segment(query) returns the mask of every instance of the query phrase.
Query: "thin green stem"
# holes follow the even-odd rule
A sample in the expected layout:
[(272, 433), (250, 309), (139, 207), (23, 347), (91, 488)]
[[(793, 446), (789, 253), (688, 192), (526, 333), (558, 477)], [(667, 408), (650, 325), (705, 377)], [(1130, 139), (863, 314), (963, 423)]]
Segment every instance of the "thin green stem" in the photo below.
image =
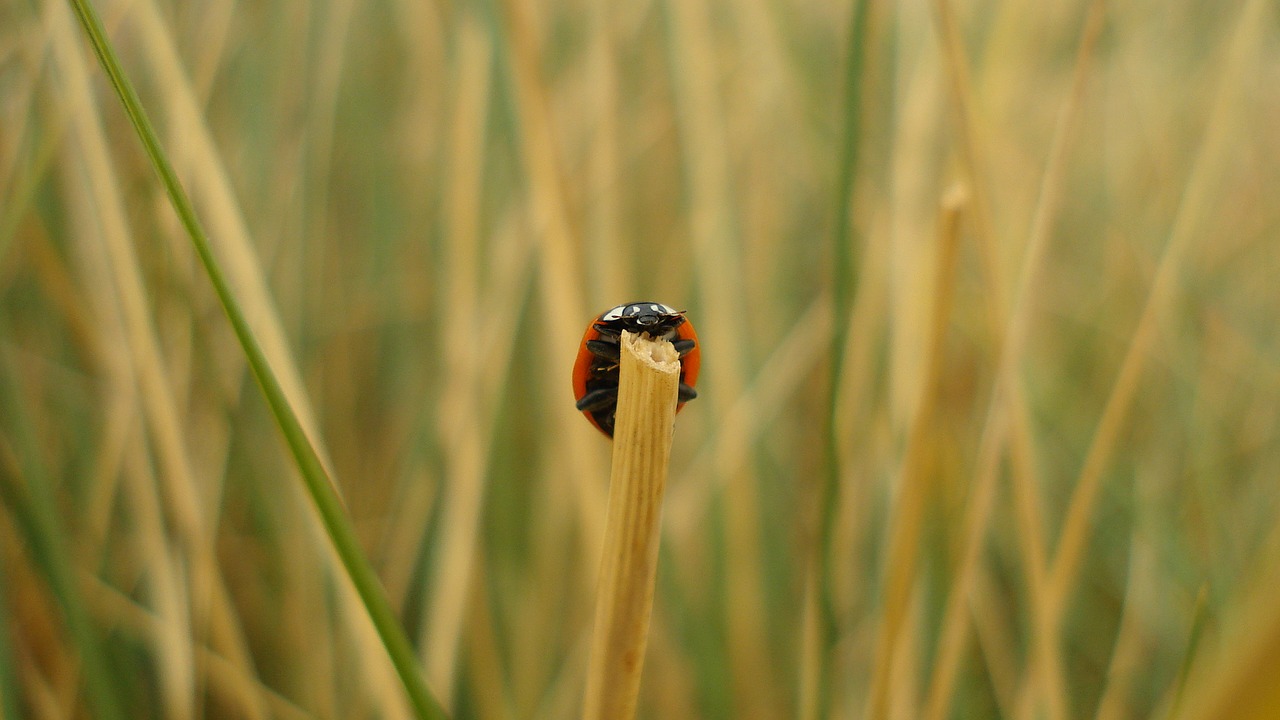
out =
[(165, 153), (134, 89), (120, 66), (96, 13), (87, 0), (69, 0), (169, 196), (172, 205), (187, 232), (238, 339), (265, 398), (286, 441), (327, 532), (401, 679), (418, 718), (444, 718), (445, 714), (426, 686), (407, 637), (390, 607), (379, 579), (361, 550), (354, 531), (346, 516), (342, 503), (267, 360), (212, 251), (206, 235), (183, 188)]
[(842, 112), (842, 132), (830, 234), (831, 241), (833, 321), (830, 354), (831, 403), (826, 418), (826, 474), (819, 494), (819, 538), (815, 550), (817, 591), (823, 601), (823, 611), (820, 615), (822, 647), (818, 660), (816, 717), (825, 717), (828, 711), (826, 656), (831, 643), (834, 624), (825, 603), (829, 578), (832, 526), (841, 473), (839, 447), (849, 439), (835, 436), (840, 426), (837, 416), (841, 408), (838, 398), (855, 286), (854, 249), (855, 237), (851, 222), (853, 200), (859, 157), (867, 47), (869, 40), (870, 0), (855, 0), (850, 12), (846, 49)]
[(8, 474), (0, 465), (0, 500), (8, 505), (37, 567), (41, 568), (82, 664), (87, 703), (94, 716), (108, 720), (122, 720), (126, 717), (103, 645), (79, 589), (75, 567), (54, 496), (52, 479), (45, 470), (24, 404), (17, 396), (17, 374), (6, 357), (0, 357), (0, 417), (8, 418), (8, 427), (3, 430), (14, 454), (17, 467), (12, 468), (17, 476), (3, 477)]

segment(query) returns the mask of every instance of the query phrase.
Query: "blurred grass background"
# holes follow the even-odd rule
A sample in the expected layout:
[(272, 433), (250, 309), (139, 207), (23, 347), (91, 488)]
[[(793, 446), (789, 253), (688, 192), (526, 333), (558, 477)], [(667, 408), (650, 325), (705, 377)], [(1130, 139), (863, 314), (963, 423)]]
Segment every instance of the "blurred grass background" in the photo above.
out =
[[(455, 718), (567, 718), (579, 713), (608, 478), (608, 445), (573, 409), (568, 374), (586, 321), (610, 305), (644, 297), (687, 309), (703, 343), (702, 396), (679, 415), (641, 715), (650, 718), (1280, 717), (1280, 703), (1263, 686), (1280, 671), (1280, 335), (1275, 330), (1280, 298), (1280, 15), (1264, 0), (1129, 2), (706, 3), (699, 0), (629, 3), (165, 3), (138, 0), (97, 5), (276, 370), (342, 492), (361, 539), (419, 653), (430, 688)], [(0, 5), (0, 608), (0, 713), (16, 717), (353, 717), (405, 717), (403, 693), (323, 534), (224, 315), (68, 7), (18, 0)]]

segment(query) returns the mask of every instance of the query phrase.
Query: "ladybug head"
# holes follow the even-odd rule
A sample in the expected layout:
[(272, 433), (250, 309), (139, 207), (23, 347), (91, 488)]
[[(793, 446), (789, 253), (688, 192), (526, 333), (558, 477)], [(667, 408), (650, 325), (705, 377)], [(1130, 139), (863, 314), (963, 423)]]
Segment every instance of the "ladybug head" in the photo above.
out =
[(663, 331), (679, 326), (684, 320), (682, 312), (663, 304), (651, 302), (634, 302), (615, 307), (603, 314), (598, 321), (611, 327), (639, 332), (646, 331)]

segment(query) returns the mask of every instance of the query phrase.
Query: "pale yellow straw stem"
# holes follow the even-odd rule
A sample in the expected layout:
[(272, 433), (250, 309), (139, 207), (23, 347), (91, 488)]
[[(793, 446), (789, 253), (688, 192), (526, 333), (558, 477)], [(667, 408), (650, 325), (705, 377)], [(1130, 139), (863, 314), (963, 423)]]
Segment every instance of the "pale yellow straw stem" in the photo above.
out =
[(662, 498), (667, 476), (680, 371), (679, 357), (670, 342), (653, 340), (649, 336), (623, 332), (621, 341), (620, 374), (613, 446), (613, 456), (604, 545), (598, 589), (595, 622), (583, 714), (585, 720), (627, 720), (635, 714), (649, 626), (658, 555)]

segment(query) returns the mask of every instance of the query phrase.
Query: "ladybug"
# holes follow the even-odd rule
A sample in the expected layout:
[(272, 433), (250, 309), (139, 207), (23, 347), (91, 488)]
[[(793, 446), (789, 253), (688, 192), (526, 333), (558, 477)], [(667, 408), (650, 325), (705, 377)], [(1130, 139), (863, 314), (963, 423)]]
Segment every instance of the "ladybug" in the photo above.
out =
[(694, 328), (682, 312), (656, 302), (633, 302), (614, 307), (601, 314), (588, 326), (579, 349), (573, 372), (573, 384), (577, 407), (596, 428), (613, 438), (618, 389), (621, 334), (624, 330), (639, 333), (644, 332), (655, 338), (670, 341), (679, 355), (681, 366), (679, 381), (677, 413), (684, 403), (697, 397), (695, 386), (700, 366), (700, 353)]

